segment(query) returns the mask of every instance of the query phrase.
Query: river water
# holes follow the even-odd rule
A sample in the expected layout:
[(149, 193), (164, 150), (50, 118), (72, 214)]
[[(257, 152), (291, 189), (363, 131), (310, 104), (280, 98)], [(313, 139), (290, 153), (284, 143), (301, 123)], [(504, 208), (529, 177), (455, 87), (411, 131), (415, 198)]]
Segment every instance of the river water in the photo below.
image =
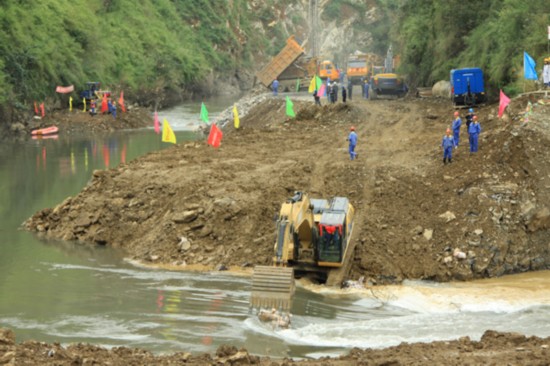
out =
[[(67, 242), (37, 240), (33, 234), (18, 229), (22, 222), (40, 209), (54, 206), (69, 196), (76, 195), (89, 180), (94, 169), (111, 168), (151, 151), (168, 147), (151, 128), (137, 131), (122, 131), (101, 137), (81, 137), (3, 142), (0, 151), (0, 326), (14, 329), (18, 341), (30, 339), (60, 343), (86, 342), (107, 346), (143, 347), (157, 353), (169, 353), (178, 351), (213, 352), (219, 345), (228, 344), (247, 348), (251, 353), (276, 357), (316, 357), (341, 354), (353, 347), (388, 347), (399, 343), (455, 339), (465, 335), (478, 340), (486, 329), (521, 332), (527, 335), (550, 336), (550, 271), (546, 271), (466, 283), (440, 284), (410, 281), (400, 286), (379, 287), (372, 290), (333, 290), (313, 286), (299, 287), (294, 302), (292, 328), (285, 330), (275, 329), (260, 323), (248, 307), (251, 282), (249, 278), (220, 273), (199, 274), (138, 267), (125, 261), (122, 254), (109, 248), (94, 247)], [(189, 130), (199, 119), (200, 103), (188, 103), (158, 114), (170, 122), (179, 141), (199, 138)], [(214, 99), (207, 102), (211, 118), (234, 101), (227, 99)]]

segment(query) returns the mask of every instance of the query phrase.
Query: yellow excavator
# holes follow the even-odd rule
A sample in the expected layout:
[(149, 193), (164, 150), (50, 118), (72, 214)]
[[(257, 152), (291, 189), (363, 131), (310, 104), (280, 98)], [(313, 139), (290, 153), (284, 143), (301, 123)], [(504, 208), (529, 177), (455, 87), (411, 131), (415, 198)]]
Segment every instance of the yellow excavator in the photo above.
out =
[(349, 268), (350, 260), (353, 250), (351, 238), (354, 224), (354, 209), (347, 197), (335, 197), (329, 200), (325, 199), (311, 199), (305, 192), (295, 192), (294, 196), (282, 204), (276, 226), (277, 233), (274, 248), (273, 266), (256, 266), (254, 270), (250, 303), (253, 308), (273, 308), (289, 312), (292, 298), (295, 289), (294, 278), (307, 276), (318, 282), (333, 285), (341, 283)]

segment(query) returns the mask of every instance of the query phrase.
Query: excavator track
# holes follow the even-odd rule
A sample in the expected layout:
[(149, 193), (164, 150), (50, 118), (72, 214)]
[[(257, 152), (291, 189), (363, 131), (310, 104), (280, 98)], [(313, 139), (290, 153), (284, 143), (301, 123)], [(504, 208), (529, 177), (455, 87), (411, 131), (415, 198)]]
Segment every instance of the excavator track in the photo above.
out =
[(250, 301), (251, 308), (274, 308), (281, 311), (289, 312), (292, 305), (292, 298), (295, 292), (294, 269), (287, 267), (261, 266), (255, 266), (252, 281), (252, 289)]

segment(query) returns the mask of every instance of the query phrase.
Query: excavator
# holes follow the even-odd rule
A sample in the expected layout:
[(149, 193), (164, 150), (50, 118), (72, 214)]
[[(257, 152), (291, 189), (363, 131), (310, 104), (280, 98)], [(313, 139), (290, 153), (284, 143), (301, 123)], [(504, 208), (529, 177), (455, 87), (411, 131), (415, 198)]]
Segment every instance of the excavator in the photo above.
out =
[(335, 197), (329, 200), (325, 199), (313, 199), (303, 192), (295, 192), (294, 196), (282, 204), (276, 223), (276, 240), (274, 246), (274, 253), (272, 266), (256, 266), (253, 273), (250, 305), (254, 308), (271, 308), (283, 311), (290, 312), (292, 297), (295, 290), (295, 278), (308, 277), (317, 282), (329, 285), (335, 285), (341, 283), (344, 275), (348, 273), (353, 249), (351, 239), (354, 222), (354, 209), (347, 197)]

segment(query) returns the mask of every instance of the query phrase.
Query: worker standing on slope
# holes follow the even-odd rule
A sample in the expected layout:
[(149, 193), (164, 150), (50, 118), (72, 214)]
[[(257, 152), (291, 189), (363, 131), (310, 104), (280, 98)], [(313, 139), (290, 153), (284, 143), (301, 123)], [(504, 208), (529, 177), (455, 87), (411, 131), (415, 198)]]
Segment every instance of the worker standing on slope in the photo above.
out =
[(466, 116), (466, 120), (467, 132), (468, 132), (469, 127), (473, 120), (474, 112), (473, 108), (469, 108), (468, 113)]
[(273, 96), (277, 96), (278, 94), (279, 81), (278, 81), (276, 77), (272, 83)]
[(357, 143), (357, 135), (355, 131), (355, 127), (351, 125), (350, 132), (350, 133), (347, 139), (348, 142), (349, 140), (349, 148), (350, 160), (355, 160), (353, 159), (357, 158), (357, 153), (354, 151)]
[(443, 157), (443, 161), (445, 165), (447, 162), (451, 163), (452, 161), (452, 150), (455, 145), (454, 139), (452, 135), (451, 134), (451, 129), (447, 128), (446, 133), (443, 138), (441, 146), (442, 146), (444, 154)]
[(453, 120), (452, 127), (453, 135), (455, 146), (456, 147), (458, 147), (459, 143), (459, 139), (460, 129), (462, 122), (458, 111), (455, 111), (454, 114), (455, 119)]
[(474, 115), (473, 120), (468, 129), (469, 134), (470, 150), (470, 154), (474, 153), (478, 151), (478, 138), (481, 131), (481, 128), (478, 122), (478, 117)]

